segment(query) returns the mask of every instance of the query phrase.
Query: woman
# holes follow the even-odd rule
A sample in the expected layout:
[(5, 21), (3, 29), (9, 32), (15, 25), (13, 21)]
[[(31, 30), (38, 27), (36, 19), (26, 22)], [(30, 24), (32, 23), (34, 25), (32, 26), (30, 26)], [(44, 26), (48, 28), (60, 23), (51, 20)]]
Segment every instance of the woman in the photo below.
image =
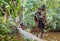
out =
[[(43, 31), (45, 27), (46, 23), (46, 14), (45, 10), (41, 9), (43, 8), (38, 8), (38, 10), (35, 14), (34, 19), (37, 23), (40, 30), (38, 31), (37, 36), (37, 38), (40, 31), (41, 29), (41, 34), (40, 38), (42, 38), (43, 34)], [(45, 8), (44, 7), (44, 9), (45, 9)]]

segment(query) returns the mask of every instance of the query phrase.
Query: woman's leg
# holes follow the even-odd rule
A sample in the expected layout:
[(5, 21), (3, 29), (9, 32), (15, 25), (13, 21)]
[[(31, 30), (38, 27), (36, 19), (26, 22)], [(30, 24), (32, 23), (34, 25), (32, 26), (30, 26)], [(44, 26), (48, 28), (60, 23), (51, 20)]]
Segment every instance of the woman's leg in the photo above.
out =
[(43, 31), (44, 33), (43, 28), (41, 28), (41, 34), (40, 38), (42, 39), (43, 35)]
[(37, 32), (37, 36), (38, 38), (38, 34), (40, 33), (40, 27), (39, 30)]
[(43, 36), (44, 28), (45, 27), (44, 24), (45, 23), (41, 23), (41, 34), (40, 38), (44, 37)]

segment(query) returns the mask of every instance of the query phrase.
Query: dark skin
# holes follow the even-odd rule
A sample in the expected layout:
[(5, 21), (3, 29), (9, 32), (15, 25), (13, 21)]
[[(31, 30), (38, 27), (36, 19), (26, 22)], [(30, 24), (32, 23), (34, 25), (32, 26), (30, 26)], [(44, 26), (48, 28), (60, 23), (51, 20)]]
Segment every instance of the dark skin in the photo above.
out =
[[(43, 21), (45, 25), (44, 28), (46, 25), (46, 12), (44, 7), (43, 9), (44, 6), (41, 7), (43, 8), (39, 8), (37, 12), (39, 13), (37, 14), (41, 14), (42, 10), (44, 13)], [(44, 30), (43, 32), (44, 29), (38, 25), (39, 31), (37, 32), (37, 36), (38, 38), (38, 34), (40, 33), (41, 30), (41, 32), (40, 38), (42, 38), (43, 34)], [(39, 23), (39, 20), (35, 21)], [(36, 18), (36, 17), (35, 16), (35, 18)]]
[[(41, 39), (43, 34), (43, 30), (38, 24), (39, 31), (37, 32), (37, 36), (38, 38), (38, 34), (40, 33), (41, 30), (41, 34), (40, 37)], [(38, 11), (39, 13), (37, 14), (41, 14), (42, 10), (43, 9), (39, 9)], [(39, 20), (38, 21), (39, 23)]]

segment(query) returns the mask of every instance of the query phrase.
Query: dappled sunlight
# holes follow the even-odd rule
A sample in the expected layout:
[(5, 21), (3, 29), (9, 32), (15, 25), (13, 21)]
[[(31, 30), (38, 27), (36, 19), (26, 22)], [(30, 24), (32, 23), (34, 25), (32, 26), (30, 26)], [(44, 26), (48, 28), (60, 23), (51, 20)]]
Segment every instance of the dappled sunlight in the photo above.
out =
[(60, 0), (0, 0), (0, 41), (60, 41)]

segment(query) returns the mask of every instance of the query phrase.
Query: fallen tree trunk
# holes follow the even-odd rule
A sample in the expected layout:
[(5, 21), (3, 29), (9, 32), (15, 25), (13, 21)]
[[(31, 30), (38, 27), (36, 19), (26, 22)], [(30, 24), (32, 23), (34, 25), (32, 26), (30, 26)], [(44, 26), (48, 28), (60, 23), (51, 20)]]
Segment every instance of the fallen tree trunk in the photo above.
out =
[(45, 41), (41, 39), (40, 39), (34, 35), (23, 30), (22, 29), (22, 28), (17, 27), (17, 28), (19, 31), (19, 33), (22, 33), (20, 34), (26, 38), (39, 41)]

